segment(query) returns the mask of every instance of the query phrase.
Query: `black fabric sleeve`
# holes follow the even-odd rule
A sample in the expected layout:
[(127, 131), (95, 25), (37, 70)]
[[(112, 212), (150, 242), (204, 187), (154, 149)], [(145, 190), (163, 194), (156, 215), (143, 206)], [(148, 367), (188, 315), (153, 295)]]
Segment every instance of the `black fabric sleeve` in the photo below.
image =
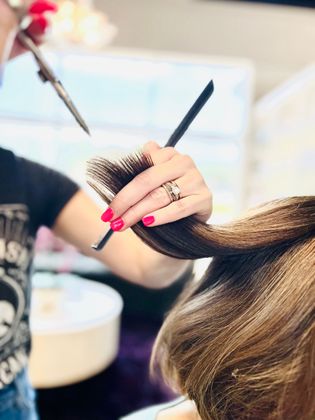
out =
[(79, 189), (78, 185), (63, 174), (39, 164), (22, 158), (17, 158), (22, 180), (23, 188), (25, 192), (25, 199), (30, 211), (30, 220), (35, 232), (41, 226), (52, 227), (59, 214), (64, 207)]

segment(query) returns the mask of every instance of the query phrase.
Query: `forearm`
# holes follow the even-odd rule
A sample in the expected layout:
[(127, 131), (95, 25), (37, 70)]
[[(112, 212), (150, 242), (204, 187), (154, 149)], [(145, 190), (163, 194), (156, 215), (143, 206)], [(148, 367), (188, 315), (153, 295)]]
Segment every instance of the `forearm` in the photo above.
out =
[(131, 229), (121, 233), (115, 233), (106, 246), (99, 254), (92, 250), (88, 250), (89, 254), (94, 256), (107, 265), (118, 275), (128, 280), (145, 287), (158, 289), (170, 286), (175, 281), (187, 270), (191, 263), (190, 261), (171, 258), (155, 251), (140, 240)]
[(151, 288), (162, 288), (167, 286), (179, 278), (182, 273), (186, 270), (189, 264), (187, 261), (173, 259), (162, 255), (154, 251), (147, 246), (129, 229), (124, 232), (114, 234), (106, 246), (101, 252), (97, 252), (91, 248), (91, 244), (97, 240), (100, 234), (110, 227), (104, 224), (100, 219), (101, 210), (81, 191), (74, 196), (62, 211), (57, 220), (54, 229), (57, 235), (74, 245), (86, 255), (96, 258), (107, 266), (117, 275), (134, 283)]
[[(83, 243), (80, 248), (89, 256), (96, 258), (107, 266), (117, 275), (125, 279), (134, 283), (145, 287), (157, 289), (167, 287), (175, 281), (186, 271), (190, 264), (189, 261), (170, 258), (155, 251), (142, 242), (131, 229), (121, 233), (115, 233), (105, 247), (101, 252), (97, 252), (89, 246), (97, 239), (98, 235), (95, 233), (89, 242), (87, 249)], [(102, 225), (97, 232), (104, 232), (104, 225)]]
[(140, 268), (138, 281), (145, 286), (155, 288), (160, 288), (170, 286), (175, 281), (189, 268), (191, 261), (175, 259), (161, 254), (153, 250), (146, 245), (137, 237), (137, 241), (136, 247), (137, 257), (136, 257), (139, 262)]

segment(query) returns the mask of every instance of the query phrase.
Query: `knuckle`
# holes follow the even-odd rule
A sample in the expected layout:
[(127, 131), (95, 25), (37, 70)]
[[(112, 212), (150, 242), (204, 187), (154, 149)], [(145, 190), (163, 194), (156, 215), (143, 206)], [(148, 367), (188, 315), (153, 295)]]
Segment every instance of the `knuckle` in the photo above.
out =
[(212, 212), (212, 200), (210, 196), (208, 194), (207, 198), (206, 196), (199, 200), (197, 209), (196, 213), (199, 213), (205, 215), (205, 217), (207, 220), (210, 216)]
[(206, 187), (203, 193), (203, 196), (205, 201), (208, 202), (212, 203), (213, 197), (213, 195), (211, 191), (207, 188)]
[(136, 176), (135, 181), (137, 187), (139, 188), (150, 185), (151, 183), (151, 176), (149, 170), (145, 171)]
[(174, 154), (174, 155), (178, 153), (177, 152), (173, 147), (168, 146), (163, 148), (164, 150)]
[(124, 218), (126, 225), (129, 225), (133, 223), (137, 220), (137, 212), (135, 208), (136, 207), (130, 207), (126, 213), (125, 212)]
[(147, 142), (146, 142), (143, 147), (143, 151), (145, 152), (149, 152), (153, 150), (159, 149), (160, 148), (158, 144), (155, 141), (151, 140)]
[(156, 165), (171, 160), (175, 153), (173, 149), (169, 147), (167, 148), (161, 148), (152, 152), (151, 151), (151, 156), (154, 163)]
[(149, 198), (154, 201), (159, 202), (165, 202), (166, 197), (166, 193), (164, 189), (162, 188), (157, 188), (149, 193)]
[(194, 180), (195, 185), (199, 187), (199, 190), (203, 192), (206, 190), (210, 193), (209, 188), (202, 174), (198, 169), (199, 168), (195, 167), (191, 169), (188, 174), (191, 179)]
[(200, 185), (202, 187), (206, 186), (204, 179), (202, 175), (198, 169), (197, 168), (193, 168), (189, 174), (191, 178), (192, 179), (193, 179), (196, 184), (196, 185)]
[(182, 155), (181, 155), (177, 153), (176, 152), (172, 158), (172, 162), (175, 166), (175, 164), (180, 164), (182, 160)]
[(197, 201), (198, 199), (199, 206), (206, 207), (211, 207), (212, 205), (213, 197), (211, 191), (207, 188), (203, 188), (198, 194)]
[(119, 217), (125, 212), (128, 207), (128, 206), (127, 202), (122, 199), (123, 200), (116, 201), (118, 202), (114, 204), (116, 205), (111, 205), (111, 207), (114, 213), (114, 215), (113, 219)]
[(172, 147), (167, 147), (163, 149), (164, 152), (169, 158), (170, 159), (176, 155), (177, 154), (176, 150)]
[(186, 167), (195, 167), (195, 165), (192, 159), (189, 155), (182, 155), (181, 158), (182, 165), (184, 165)]
[(120, 193), (118, 193), (112, 201), (111, 200), (110, 207), (111, 207), (113, 211), (115, 216), (121, 214), (121, 210), (124, 206), (123, 201), (123, 197), (122, 199)]
[(176, 154), (176, 151), (171, 147), (165, 147), (165, 148), (160, 150), (161, 156), (162, 158), (162, 152), (164, 157), (165, 160), (169, 160), (173, 158)]
[(188, 207), (187, 206), (186, 202), (184, 200), (180, 200), (175, 202), (177, 209), (177, 210), (180, 214), (185, 213), (186, 213)]

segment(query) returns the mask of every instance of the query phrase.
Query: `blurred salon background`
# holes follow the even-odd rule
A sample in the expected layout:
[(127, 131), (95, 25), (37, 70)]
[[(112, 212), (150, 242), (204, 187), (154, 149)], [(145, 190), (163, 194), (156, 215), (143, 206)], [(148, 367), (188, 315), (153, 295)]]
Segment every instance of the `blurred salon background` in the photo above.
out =
[[(86, 160), (95, 155), (116, 157), (139, 148), (149, 138), (163, 144), (209, 80), (214, 79), (215, 93), (178, 146), (181, 152), (191, 155), (201, 170), (214, 194), (213, 222), (220, 223), (231, 219), (249, 206), (278, 197), (293, 195), (314, 194), (315, 174), (315, 1), (135, 0), (58, 0), (59, 12), (54, 19), (53, 31), (43, 51), (91, 128), (91, 139), (83, 134), (49, 85), (43, 86), (36, 74), (36, 66), (31, 56), (26, 55), (9, 64), (1, 92), (0, 111), (1, 146), (10, 148), (18, 154), (62, 171), (78, 182), (97, 200), (85, 182)], [(128, 283), (114, 276), (99, 263), (66, 246), (45, 229), (38, 234), (34, 280), (32, 318), (33, 344), (30, 371), (33, 384), (38, 390), (39, 411), (43, 420), (115, 419), (136, 409), (173, 398), (172, 393), (160, 383), (149, 378), (148, 366), (151, 348), (165, 313), (193, 274), (189, 273), (170, 287), (159, 291), (149, 290)], [(198, 277), (206, 262), (200, 261), (193, 270)]]

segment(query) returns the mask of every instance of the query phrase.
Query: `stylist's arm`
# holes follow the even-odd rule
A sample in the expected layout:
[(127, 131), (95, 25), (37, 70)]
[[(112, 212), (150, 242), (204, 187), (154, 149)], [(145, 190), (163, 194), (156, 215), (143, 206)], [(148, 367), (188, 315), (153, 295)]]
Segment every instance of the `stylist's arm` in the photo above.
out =
[[(156, 143), (150, 142), (145, 147), (145, 152), (151, 155), (154, 166), (145, 171), (133, 180), (119, 192), (103, 215), (102, 219), (108, 223), (101, 221), (101, 212), (93, 202), (82, 192), (77, 193), (60, 214), (55, 227), (56, 233), (75, 245), (89, 255), (99, 259), (112, 269), (118, 275), (131, 281), (148, 287), (159, 288), (168, 286), (187, 270), (190, 262), (174, 259), (157, 253), (143, 243), (129, 228), (138, 222), (142, 223), (149, 229), (155, 226), (172, 222), (194, 214), (201, 221), (207, 221), (211, 214), (212, 208), (211, 194), (202, 176), (189, 156), (183, 155), (173, 148), (160, 148)], [(91, 249), (90, 245), (95, 242), (100, 235), (110, 228), (116, 231), (101, 253)], [(161, 185), (170, 181), (175, 181), (181, 191), (181, 199), (172, 203), (167, 192)]]

